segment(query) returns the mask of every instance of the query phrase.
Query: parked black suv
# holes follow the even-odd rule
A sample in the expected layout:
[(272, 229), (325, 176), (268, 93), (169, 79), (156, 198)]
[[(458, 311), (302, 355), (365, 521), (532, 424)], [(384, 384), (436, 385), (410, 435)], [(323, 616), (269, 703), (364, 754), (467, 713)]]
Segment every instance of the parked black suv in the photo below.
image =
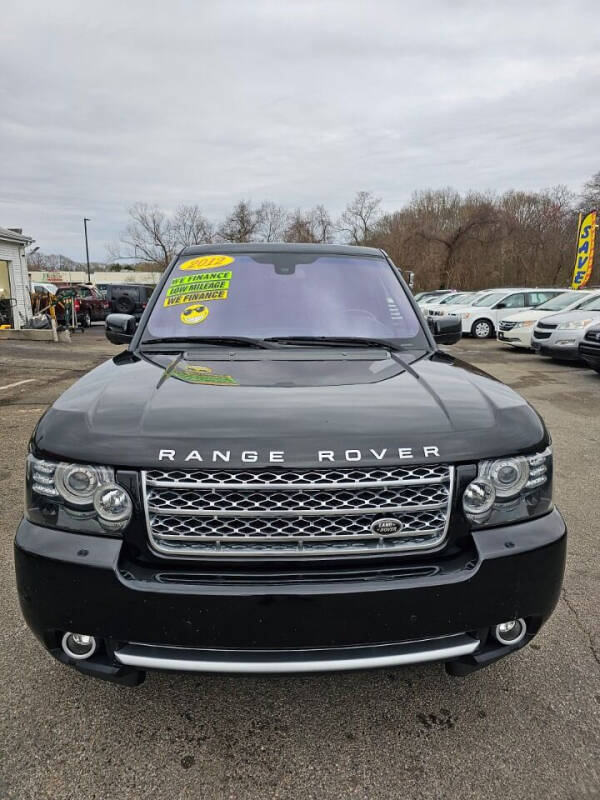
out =
[(106, 298), (110, 304), (111, 312), (130, 314), (140, 318), (154, 290), (153, 286), (142, 284), (127, 284), (109, 284), (106, 289)]
[(452, 674), (465, 674), (519, 649), (535, 636), (557, 603), (564, 569), (567, 529), (552, 502), (552, 452), (549, 434), (536, 411), (506, 385), (437, 349), (460, 339), (460, 319), (439, 317), (428, 328), (399, 272), (383, 251), (370, 248), (312, 245), (245, 244), (187, 248), (167, 270), (138, 326), (132, 315), (112, 314), (107, 320), (107, 337), (128, 347), (72, 385), (42, 417), (33, 433), (27, 463), (25, 516), (17, 531), (15, 552), (19, 597), (28, 624), (55, 657), (87, 674), (135, 685), (149, 669), (241, 673), (276, 673), (383, 667), (442, 660)]

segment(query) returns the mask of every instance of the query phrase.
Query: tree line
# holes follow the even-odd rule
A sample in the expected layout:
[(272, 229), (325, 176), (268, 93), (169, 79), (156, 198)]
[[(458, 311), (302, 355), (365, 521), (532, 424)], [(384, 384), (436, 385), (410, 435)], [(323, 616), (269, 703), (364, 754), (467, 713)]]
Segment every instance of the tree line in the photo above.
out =
[(223, 220), (216, 222), (206, 217), (198, 205), (181, 205), (171, 213), (146, 203), (136, 203), (129, 211), (129, 223), (109, 252), (112, 261), (132, 259), (145, 269), (163, 270), (182, 247), (196, 244), (234, 242), (289, 242), (324, 243), (339, 242), (383, 248), (400, 268), (415, 272), (417, 289), (447, 288), (471, 289), (515, 285), (568, 285), (573, 267), (578, 211), (600, 207), (600, 175), (599, 171), (584, 186), (579, 196), (560, 186), (538, 191), (507, 191), (503, 193), (459, 192), (451, 188), (417, 191), (400, 210), (384, 211), (380, 198), (368, 191), (359, 191), (335, 220), (323, 205), (289, 210), (269, 200), (258, 204), (246, 200), (239, 200)]

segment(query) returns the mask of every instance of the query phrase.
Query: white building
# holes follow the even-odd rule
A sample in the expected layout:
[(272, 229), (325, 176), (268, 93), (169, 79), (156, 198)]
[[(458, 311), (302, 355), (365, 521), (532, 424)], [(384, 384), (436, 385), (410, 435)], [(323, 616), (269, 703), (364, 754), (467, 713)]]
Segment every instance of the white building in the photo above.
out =
[(34, 240), (27, 236), (23, 235), (21, 229), (7, 229), (0, 227), (0, 318), (0, 322), (7, 323), (19, 330), (32, 315), (25, 247), (31, 244)]
[[(114, 271), (106, 272), (95, 271), (91, 275), (93, 284), (101, 287), (105, 285), (125, 283), (148, 284), (156, 284), (162, 276), (162, 272), (123, 271), (119, 272)], [(31, 283), (76, 283), (87, 284), (87, 271), (62, 269), (54, 271), (33, 271), (29, 273)]]

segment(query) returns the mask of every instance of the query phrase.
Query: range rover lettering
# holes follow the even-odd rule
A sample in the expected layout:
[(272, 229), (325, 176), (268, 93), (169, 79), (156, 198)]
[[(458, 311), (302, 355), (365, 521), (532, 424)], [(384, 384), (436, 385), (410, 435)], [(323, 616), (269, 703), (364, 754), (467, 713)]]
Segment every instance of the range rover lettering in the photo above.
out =
[(565, 562), (566, 527), (552, 500), (552, 444), (539, 414), (512, 389), (438, 348), (461, 338), (461, 317), (435, 316), (426, 323), (401, 274), (383, 251), (372, 248), (319, 245), (240, 244), (187, 247), (169, 266), (138, 323), (134, 315), (112, 314), (105, 321), (109, 340), (126, 348), (73, 384), (43, 415), (32, 434), (26, 465), (26, 511), (15, 536), (15, 558), (20, 605), (28, 625), (52, 656), (86, 674), (134, 686), (151, 670), (238, 673), (282, 673), (374, 668), (441, 661), (452, 675), (465, 675), (529, 644), (552, 613), (559, 595)]

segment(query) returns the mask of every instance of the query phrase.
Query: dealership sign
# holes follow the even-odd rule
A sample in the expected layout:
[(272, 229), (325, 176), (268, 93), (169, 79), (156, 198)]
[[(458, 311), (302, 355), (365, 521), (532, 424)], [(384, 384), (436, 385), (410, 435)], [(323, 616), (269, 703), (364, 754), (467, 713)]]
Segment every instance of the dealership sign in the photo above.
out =
[(592, 211), (580, 217), (577, 240), (577, 248), (575, 265), (571, 287), (573, 289), (583, 288), (589, 280), (593, 266), (595, 236), (597, 224), (597, 211)]

